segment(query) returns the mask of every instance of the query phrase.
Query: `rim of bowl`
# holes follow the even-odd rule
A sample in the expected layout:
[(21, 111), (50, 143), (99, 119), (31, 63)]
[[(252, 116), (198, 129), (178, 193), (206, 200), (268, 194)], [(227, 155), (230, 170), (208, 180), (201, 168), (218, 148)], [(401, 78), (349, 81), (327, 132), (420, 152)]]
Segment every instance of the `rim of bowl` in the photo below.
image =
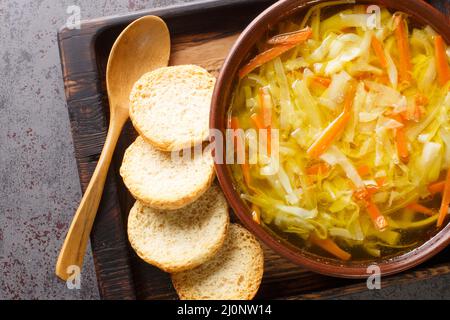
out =
[[(378, 260), (354, 261), (345, 262), (311, 253), (286, 241), (269, 229), (261, 226), (252, 220), (249, 208), (240, 197), (237, 191), (228, 165), (215, 163), (216, 174), (225, 196), (239, 219), (251, 232), (277, 253), (298, 265), (315, 272), (326, 275), (347, 278), (363, 278), (368, 276), (367, 267), (375, 262), (380, 268), (381, 274), (385, 276), (400, 272), (413, 267), (427, 260), (445, 248), (450, 242), (450, 222), (430, 239), (419, 246), (407, 252), (397, 256)], [(226, 117), (229, 107), (229, 100), (238, 69), (259, 39), (271, 26), (301, 10), (306, 10), (312, 6), (328, 0), (281, 0), (272, 5), (256, 17), (243, 31), (231, 49), (221, 69), (213, 94), (210, 117), (210, 128), (219, 129), (223, 133), (226, 126)], [(443, 36), (446, 42), (450, 43), (450, 31), (448, 18), (426, 2), (419, 0), (357, 0), (356, 3), (380, 5), (391, 10), (404, 11), (420, 24), (432, 26), (437, 32)]]

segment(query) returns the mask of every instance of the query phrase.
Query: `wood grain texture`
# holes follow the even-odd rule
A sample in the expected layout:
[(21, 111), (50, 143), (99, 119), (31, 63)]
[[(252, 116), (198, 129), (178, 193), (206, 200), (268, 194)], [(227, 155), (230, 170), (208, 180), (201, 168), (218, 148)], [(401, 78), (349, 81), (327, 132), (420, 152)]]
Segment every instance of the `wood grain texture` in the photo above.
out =
[[(113, 42), (122, 29), (130, 22), (143, 15), (154, 14), (164, 18), (172, 35), (172, 47), (171, 64), (191, 63), (201, 65), (217, 76), (223, 60), (239, 33), (256, 15), (271, 4), (273, 0), (253, 0), (245, 2), (223, 0), (174, 8), (140, 12), (126, 16), (99, 19), (84, 23), (81, 30), (61, 30), (58, 35), (66, 94), (78, 168), (83, 191), (85, 190), (96, 164), (106, 136), (109, 115), (106, 97), (105, 76), (107, 58)], [(126, 234), (126, 218), (134, 201), (126, 189), (118, 173), (124, 151), (137, 135), (128, 121), (123, 130), (116, 149), (91, 237), (91, 241), (101, 297), (105, 299), (177, 299), (176, 293), (173, 289), (168, 275), (140, 260), (129, 246)], [(263, 299), (282, 298), (296, 299), (325, 298), (367, 290), (365, 281), (339, 279), (320, 275), (303, 269), (282, 258), (269, 249), (265, 248), (265, 274), (257, 298)], [(450, 272), (450, 250), (448, 249), (436, 257), (411, 271), (387, 278), (382, 282), (384, 286), (420, 280)], [(435, 0), (431, 3), (448, 12), (448, 2), (444, 0)]]

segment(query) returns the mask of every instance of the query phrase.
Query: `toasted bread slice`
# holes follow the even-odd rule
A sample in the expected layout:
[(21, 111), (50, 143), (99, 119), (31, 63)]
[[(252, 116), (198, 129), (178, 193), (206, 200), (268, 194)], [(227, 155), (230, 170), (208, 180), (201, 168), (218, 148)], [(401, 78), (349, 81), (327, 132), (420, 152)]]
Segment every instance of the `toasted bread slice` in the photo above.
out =
[(263, 266), (264, 262), (262, 249), (259, 243), (251, 233), (239, 225), (231, 223), (224, 245), (214, 257), (214, 258), (194, 269), (178, 273), (172, 274), (172, 281), (180, 299), (195, 300), (221, 300), (252, 299), (257, 292), (260, 285), (263, 273)]
[(199, 144), (208, 139), (209, 133), (209, 114), (212, 94), (215, 83), (215, 78), (202, 68), (195, 65), (181, 65), (157, 69), (142, 76), (135, 84), (130, 95), (130, 117), (135, 128), (143, 138), (160, 150), (167, 151), (181, 150)]
[(128, 235), (130, 243), (138, 255), (147, 262), (167, 272), (178, 272), (196, 267), (203, 263), (215, 255), (222, 245), (226, 237), (229, 219), (227, 202), (218, 186), (213, 185), (206, 193), (195, 202), (182, 209), (171, 211), (152, 209), (137, 201), (131, 210), (128, 220)]
[(214, 178), (214, 165), (211, 153), (206, 151), (196, 156), (173, 158), (171, 153), (158, 150), (148, 143), (144, 141), (140, 136), (130, 146), (126, 151), (123, 160), (120, 170), (121, 175), (125, 184), (131, 193), (136, 199), (140, 200), (148, 206), (159, 209), (178, 209), (193, 202), (201, 196), (209, 187)]

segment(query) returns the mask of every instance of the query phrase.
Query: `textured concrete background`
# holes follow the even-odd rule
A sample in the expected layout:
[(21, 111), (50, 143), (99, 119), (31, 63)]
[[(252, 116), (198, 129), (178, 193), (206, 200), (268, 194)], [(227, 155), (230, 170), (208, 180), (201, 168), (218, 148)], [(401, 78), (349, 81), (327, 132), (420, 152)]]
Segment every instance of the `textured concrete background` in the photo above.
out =
[[(57, 29), (65, 23), (68, 16), (66, 10), (69, 5), (80, 5), (82, 19), (86, 19), (175, 4), (190, 1), (164, 0), (159, 1), (139, 0), (83, 0), (79, 1), (67, 0), (60, 1), (48, 0), (0, 0), (0, 299), (97, 299), (98, 295), (92, 257), (89, 253), (82, 277), (81, 290), (70, 290), (54, 276), (54, 264), (64, 236), (81, 196), (64, 94), (56, 37)], [(450, 298), (450, 275), (411, 285), (394, 287), (378, 291), (349, 296), (354, 299), (367, 298)]]

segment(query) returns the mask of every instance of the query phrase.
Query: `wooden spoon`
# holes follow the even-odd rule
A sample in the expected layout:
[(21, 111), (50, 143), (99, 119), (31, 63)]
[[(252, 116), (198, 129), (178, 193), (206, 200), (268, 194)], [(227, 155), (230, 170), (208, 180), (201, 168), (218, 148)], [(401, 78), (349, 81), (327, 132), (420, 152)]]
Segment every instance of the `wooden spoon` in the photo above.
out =
[(106, 79), (110, 109), (110, 117), (109, 128), (104, 147), (95, 170), (70, 227), (57, 261), (56, 268), (56, 275), (65, 281), (77, 270), (72, 266), (77, 266), (81, 270), (88, 240), (103, 191), (105, 181), (115, 147), (123, 127), (129, 116), (129, 94), (135, 82), (145, 73), (168, 65), (170, 53), (170, 37), (168, 29), (163, 20), (155, 16), (145, 16), (136, 20), (123, 30), (113, 45), (108, 61)]

